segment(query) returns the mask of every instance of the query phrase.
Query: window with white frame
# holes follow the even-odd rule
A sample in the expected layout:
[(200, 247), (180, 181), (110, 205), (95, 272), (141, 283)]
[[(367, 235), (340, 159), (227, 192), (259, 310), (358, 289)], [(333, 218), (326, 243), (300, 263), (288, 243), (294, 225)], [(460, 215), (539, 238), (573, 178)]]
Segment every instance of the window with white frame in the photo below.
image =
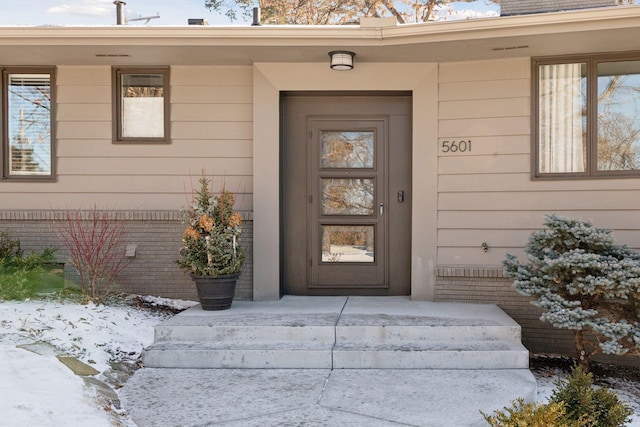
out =
[(533, 128), (534, 178), (584, 178), (640, 176), (640, 53), (615, 56), (607, 55), (560, 58), (538, 58), (533, 60), (534, 86), (534, 124)]
[(55, 69), (51, 67), (0, 67), (2, 71), (2, 102), (0, 108), (2, 113), (0, 121), (2, 132), (2, 178), (6, 180), (55, 180), (55, 134), (54, 130), (55, 86)]
[(114, 68), (114, 132), (114, 142), (147, 142), (164, 143), (169, 141), (169, 70), (167, 66), (157, 68)]

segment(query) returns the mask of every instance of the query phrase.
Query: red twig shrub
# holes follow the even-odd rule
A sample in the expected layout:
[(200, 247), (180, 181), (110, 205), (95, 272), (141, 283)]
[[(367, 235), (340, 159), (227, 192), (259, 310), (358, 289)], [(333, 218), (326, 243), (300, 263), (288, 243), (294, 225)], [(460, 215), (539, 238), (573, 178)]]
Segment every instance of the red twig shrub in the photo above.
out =
[(71, 263), (78, 273), (82, 292), (86, 299), (99, 303), (107, 296), (121, 271), (131, 262), (126, 256), (126, 235), (129, 223), (129, 217), (125, 214), (110, 210), (102, 210), (94, 205), (88, 211), (76, 210), (67, 210), (57, 215), (54, 224), (55, 233), (62, 243), (68, 250), (71, 259)]

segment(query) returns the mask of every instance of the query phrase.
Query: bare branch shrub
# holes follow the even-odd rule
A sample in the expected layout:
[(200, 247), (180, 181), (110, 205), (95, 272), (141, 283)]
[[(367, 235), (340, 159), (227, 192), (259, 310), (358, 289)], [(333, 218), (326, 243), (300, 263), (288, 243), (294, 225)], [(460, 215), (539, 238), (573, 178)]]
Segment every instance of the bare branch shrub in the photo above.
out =
[(125, 256), (126, 248), (126, 236), (130, 218), (125, 214), (110, 210), (103, 210), (94, 204), (88, 211), (76, 210), (68, 210), (55, 215), (54, 230), (56, 235), (69, 252), (72, 264), (79, 276), (81, 289), (85, 299), (98, 303), (102, 303), (116, 281), (119, 274), (131, 261)]

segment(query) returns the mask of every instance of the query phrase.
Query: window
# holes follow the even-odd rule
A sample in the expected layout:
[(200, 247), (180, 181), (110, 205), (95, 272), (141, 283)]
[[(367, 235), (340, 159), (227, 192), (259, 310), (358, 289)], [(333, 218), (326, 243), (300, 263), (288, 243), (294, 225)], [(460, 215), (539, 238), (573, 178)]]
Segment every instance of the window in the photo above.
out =
[(169, 142), (169, 67), (160, 67), (156, 68), (114, 68), (114, 120), (114, 142), (131, 143), (164, 143)]
[(534, 175), (538, 178), (582, 178), (640, 176), (640, 53), (634, 56), (628, 54), (621, 56), (595, 56), (564, 58), (539, 58), (533, 60), (534, 76)]
[(50, 67), (44, 68), (11, 67), (2, 69), (2, 97), (0, 122), (2, 130), (2, 178), (14, 180), (51, 180), (55, 178), (55, 163), (54, 159), (55, 147), (54, 115), (55, 99), (55, 69)]

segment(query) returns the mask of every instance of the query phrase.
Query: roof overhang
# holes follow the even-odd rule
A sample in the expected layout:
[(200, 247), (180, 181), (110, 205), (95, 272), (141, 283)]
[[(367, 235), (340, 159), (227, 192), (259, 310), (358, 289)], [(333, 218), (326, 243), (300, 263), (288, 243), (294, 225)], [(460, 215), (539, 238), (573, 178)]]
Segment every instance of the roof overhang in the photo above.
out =
[(248, 65), (259, 62), (328, 62), (327, 52), (338, 49), (356, 52), (358, 63), (373, 62), (442, 62), (569, 54), (639, 50), (638, 39), (640, 35), (640, 6), (616, 7), (553, 13), (392, 26), (361, 25), (343, 26), (174, 26), (170, 27), (138, 26), (80, 27), (72, 26), (50, 27), (12, 26), (0, 27), (0, 65), (155, 65), (159, 64), (182, 65)]

